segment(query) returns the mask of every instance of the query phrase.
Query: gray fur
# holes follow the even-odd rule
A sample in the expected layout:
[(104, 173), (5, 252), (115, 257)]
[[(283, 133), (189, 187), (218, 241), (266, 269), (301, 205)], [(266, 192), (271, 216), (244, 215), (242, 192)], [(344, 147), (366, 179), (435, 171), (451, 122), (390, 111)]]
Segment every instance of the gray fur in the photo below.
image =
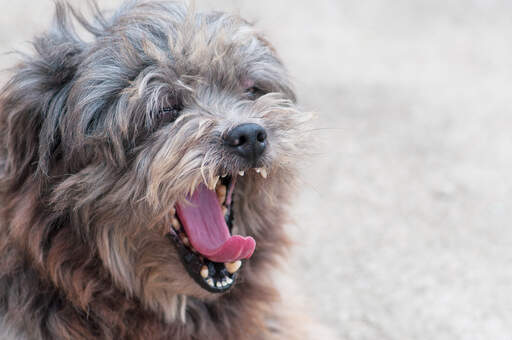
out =
[[(7, 204), (0, 212), (1, 253), (7, 258), (5, 268), (0, 268), (0, 286), (6, 289), (0, 295), (0, 312), (13, 327), (23, 328), (34, 319), (39, 326), (29, 331), (34, 339), (73, 335), (77, 329), (110, 338), (136, 331), (133, 324), (119, 320), (117, 335), (104, 319), (111, 307), (107, 302), (116, 298), (128, 314), (138, 302), (155, 317), (140, 316), (139, 323), (164, 319), (167, 325), (158, 324), (162, 334), (180, 334), (183, 339), (201, 338), (201, 334), (210, 334), (212, 338), (236, 339), (236, 331), (226, 332), (236, 310), (247, 310), (250, 304), (255, 317), (240, 313), (240, 333), (259, 318), (268, 319), (273, 313), (268, 280), (262, 275), (284, 251), (286, 240), (282, 226), (286, 220), (284, 212), (295, 177), (295, 165), (310, 144), (306, 128), (310, 115), (299, 110), (286, 71), (270, 45), (250, 24), (239, 17), (220, 13), (198, 13), (175, 1), (129, 1), (110, 18), (104, 17), (93, 2), (94, 19), (88, 20), (64, 3), (58, 2), (54, 27), (34, 41), (35, 55), (24, 57), (0, 95), (0, 193)], [(211, 183), (215, 176), (225, 173), (237, 174), (240, 169), (249, 173), (237, 187), (236, 229), (239, 234), (255, 236), (259, 252), (246, 264), (240, 290), (210, 306), (217, 298), (198, 287), (186, 273), (175, 250), (162, 235), (169, 226), (168, 213), (177, 201), (181, 201), (202, 182)], [(222, 136), (236, 125), (249, 122), (261, 124), (268, 132), (268, 147), (259, 165), (268, 169), (269, 178), (265, 181), (242, 160), (229, 153), (222, 145)], [(42, 282), (58, 301), (65, 295), (64, 307), (79, 314), (61, 312), (49, 297), (34, 298)], [(162, 122), (161, 109), (177, 103), (184, 108), (175, 122)], [(248, 98), (245, 90), (254, 84), (266, 93), (257, 99)], [(93, 36), (89, 40), (79, 37), (74, 27), (77, 22)], [(193, 331), (185, 315), (191, 315), (203, 325)], [(8, 295), (19, 288), (24, 292), (7, 303)], [(210, 317), (208, 307), (217, 309), (217, 323)], [(237, 298), (228, 308), (224, 300)]]

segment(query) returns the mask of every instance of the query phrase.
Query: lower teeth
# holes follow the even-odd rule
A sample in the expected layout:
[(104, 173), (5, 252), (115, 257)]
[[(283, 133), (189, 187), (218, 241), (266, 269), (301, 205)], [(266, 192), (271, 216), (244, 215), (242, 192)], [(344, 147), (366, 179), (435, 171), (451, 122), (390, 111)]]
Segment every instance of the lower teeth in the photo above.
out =
[(224, 269), (217, 271), (214, 269), (210, 270), (207, 265), (203, 265), (199, 273), (204, 280), (210, 287), (220, 289), (224, 289), (232, 285), (234, 281), (231, 277), (227, 276), (226, 270)]
[(208, 277), (209, 273), (208, 267), (207, 266), (203, 266), (200, 272), (200, 274), (205, 280)]
[(236, 272), (240, 269), (241, 265), (242, 264), (240, 260), (239, 260), (232, 263), (225, 263), (225, 266), (227, 270), (230, 274), (234, 274)]
[(176, 217), (172, 217), (171, 222), (173, 228), (177, 231), (179, 231), (181, 228), (181, 226), (179, 221)]

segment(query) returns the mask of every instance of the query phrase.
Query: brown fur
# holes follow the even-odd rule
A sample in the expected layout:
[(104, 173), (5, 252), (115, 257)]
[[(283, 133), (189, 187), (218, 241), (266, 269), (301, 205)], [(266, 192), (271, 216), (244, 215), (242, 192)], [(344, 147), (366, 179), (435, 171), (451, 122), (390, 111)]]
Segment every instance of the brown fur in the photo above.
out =
[[(127, 4), (110, 19), (96, 11), (94, 20), (89, 21), (65, 4), (58, 3), (54, 28), (35, 40), (35, 55), (24, 57), (0, 94), (0, 323), (4, 339), (291, 339), (296, 331), (279, 312), (279, 296), (269, 275), (289, 245), (284, 230), (286, 208), (295, 177), (295, 166), (308, 142), (304, 127), (310, 115), (299, 111), (285, 71), (268, 42), (259, 36), (250, 25), (239, 17), (216, 13), (201, 14), (175, 3), (163, 1), (140, 1)], [(221, 297), (207, 292), (189, 277), (169, 240), (164, 235), (169, 225), (168, 210), (202, 181), (209, 183), (220, 172), (235, 173), (246, 166), (219, 147), (219, 138), (233, 126), (246, 122), (259, 123), (268, 131), (270, 144), (262, 163), (270, 171), (267, 181), (250, 170), (237, 186), (236, 227), (238, 234), (254, 236), (257, 243), (256, 253), (245, 264), (235, 287)], [(185, 105), (181, 116), (173, 123), (161, 122), (155, 114), (162, 107), (177, 100)], [(251, 80), (268, 93), (253, 101), (243, 98), (243, 83)], [(95, 37), (91, 41), (83, 40), (74, 30), (73, 17)]]

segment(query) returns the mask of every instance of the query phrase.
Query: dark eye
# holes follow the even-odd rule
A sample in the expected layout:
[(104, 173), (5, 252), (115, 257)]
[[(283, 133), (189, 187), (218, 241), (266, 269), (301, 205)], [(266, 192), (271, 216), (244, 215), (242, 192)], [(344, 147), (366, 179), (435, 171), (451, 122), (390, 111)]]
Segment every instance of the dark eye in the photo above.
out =
[(253, 100), (255, 100), (266, 94), (266, 92), (262, 89), (256, 86), (253, 86), (245, 90), (245, 93), (248, 99)]
[(165, 107), (161, 109), (158, 113), (158, 117), (159, 119), (169, 123), (175, 121), (180, 115), (183, 108), (179, 105), (175, 105), (173, 106)]

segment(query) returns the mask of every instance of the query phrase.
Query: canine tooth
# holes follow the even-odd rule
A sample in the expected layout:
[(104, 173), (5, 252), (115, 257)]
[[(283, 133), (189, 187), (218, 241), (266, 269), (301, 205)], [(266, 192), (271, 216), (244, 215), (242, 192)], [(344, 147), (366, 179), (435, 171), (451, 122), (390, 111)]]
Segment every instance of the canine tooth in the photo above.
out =
[(226, 277), (226, 281), (228, 284), (232, 284), (233, 282), (233, 280), (232, 279), (228, 277), (227, 279)]
[(229, 273), (233, 274), (239, 270), (242, 264), (240, 260), (230, 263), (228, 262), (224, 264), (226, 268)]
[(184, 245), (189, 246), (190, 244), (188, 237), (183, 233), (180, 233), (179, 236)]
[(254, 171), (255, 169), (256, 173), (260, 173), (261, 169), (262, 168), (255, 168)]
[(182, 228), (181, 227), (179, 220), (175, 217), (172, 217), (171, 222), (172, 225), (175, 230), (178, 231)]
[(239, 175), (242, 176), (246, 175), (245, 174), (245, 171), (239, 171)]
[(260, 168), (260, 174), (265, 180), (267, 177), (267, 170), (264, 168)]
[(229, 175), (226, 173), (224, 174), (220, 177), (225, 178)]
[(208, 267), (207, 266), (203, 266), (201, 269), (200, 274), (205, 280), (208, 277), (209, 273)]
[(212, 278), (207, 279), (206, 281), (208, 284), (209, 285), (212, 287), (214, 287), (214, 282)]
[(216, 284), (217, 288), (222, 288), (222, 285), (220, 281), (216, 281), (218, 282)]
[(221, 203), (222, 204), (225, 202), (227, 190), (226, 186), (222, 185), (219, 185), (216, 189), (216, 191), (218, 199)]

